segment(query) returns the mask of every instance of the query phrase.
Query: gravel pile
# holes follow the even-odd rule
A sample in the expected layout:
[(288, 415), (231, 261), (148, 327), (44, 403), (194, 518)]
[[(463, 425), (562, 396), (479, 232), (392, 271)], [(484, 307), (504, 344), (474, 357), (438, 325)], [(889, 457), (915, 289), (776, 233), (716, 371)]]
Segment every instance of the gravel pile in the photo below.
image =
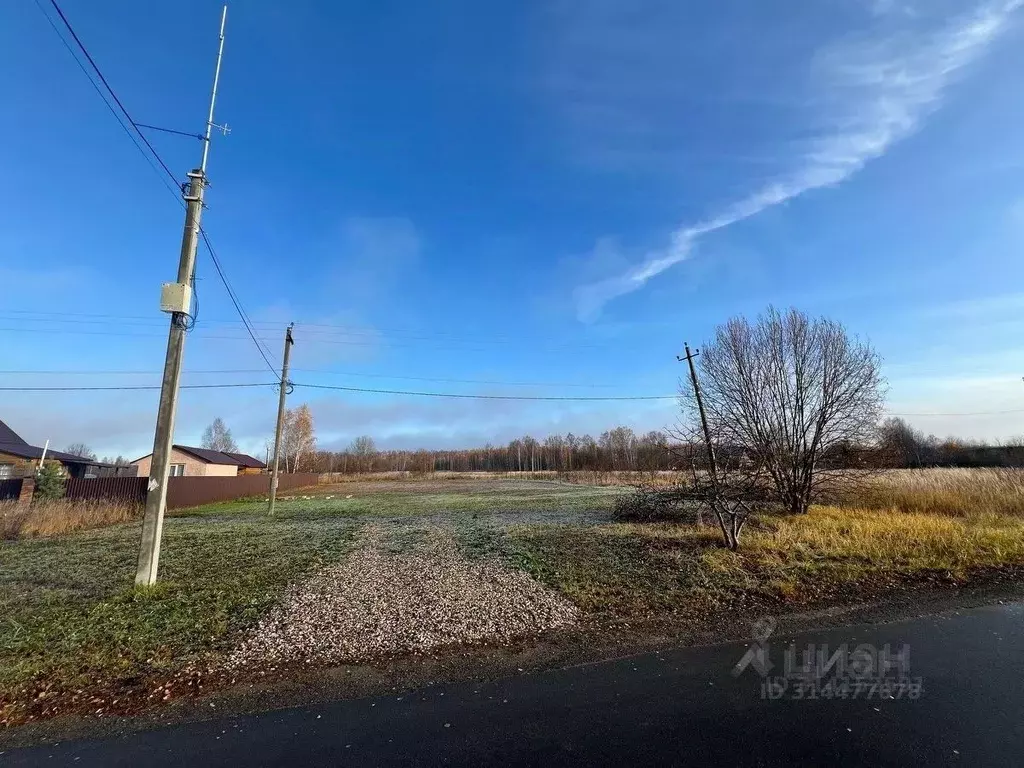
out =
[(320, 663), (343, 663), (403, 652), (422, 652), (452, 644), (497, 643), (575, 624), (579, 616), (577, 608), (524, 573), (490, 562), (470, 562), (460, 555), (451, 541), (435, 541), (426, 552), (400, 555), (383, 553), (374, 543), (349, 557), (345, 563), (322, 570), (308, 580), (291, 587), (282, 603), (265, 616), (228, 659), (228, 668), (291, 662)]

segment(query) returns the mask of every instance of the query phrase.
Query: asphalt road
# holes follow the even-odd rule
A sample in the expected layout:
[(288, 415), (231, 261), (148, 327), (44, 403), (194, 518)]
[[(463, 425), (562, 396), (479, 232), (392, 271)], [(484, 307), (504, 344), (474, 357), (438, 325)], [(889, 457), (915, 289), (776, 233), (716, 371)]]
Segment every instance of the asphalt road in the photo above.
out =
[[(754, 645), (736, 644), (674, 651), (521, 676), (489, 683), (433, 686), (414, 694), (357, 700), (175, 726), (114, 739), (47, 745), (0, 754), (1, 765), (147, 766), (446, 765), (843, 765), (919, 765), (1024, 766), (1024, 603), (967, 610), (905, 622), (769, 637), (764, 657), (775, 666), (767, 674), (785, 677), (785, 650), (795, 640), (798, 660), (809, 642), (830, 657), (844, 642), (851, 652), (858, 643), (890, 648), (891, 665), (881, 677), (868, 675), (864, 647), (852, 658), (857, 667), (840, 675), (834, 666), (815, 685), (790, 682), (775, 700), (766, 696), (756, 662), (735, 678), (733, 668)], [(905, 688), (884, 680), (905, 677)], [(913, 698), (918, 677), (922, 687)]]

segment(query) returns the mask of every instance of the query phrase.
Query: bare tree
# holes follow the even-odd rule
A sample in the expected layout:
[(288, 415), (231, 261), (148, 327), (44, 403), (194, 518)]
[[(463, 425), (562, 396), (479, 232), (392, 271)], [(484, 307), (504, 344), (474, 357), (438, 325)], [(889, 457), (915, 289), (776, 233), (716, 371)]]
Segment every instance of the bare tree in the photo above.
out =
[[(736, 472), (744, 471), (748, 476), (763, 475), (778, 502), (792, 513), (800, 513), (850, 471), (829, 466), (828, 457), (851, 446), (864, 446), (874, 440), (884, 401), (886, 387), (879, 370), (879, 358), (869, 343), (853, 338), (840, 323), (826, 318), (811, 318), (793, 308), (783, 313), (771, 307), (753, 324), (740, 316), (717, 328), (714, 339), (702, 348), (699, 359), (699, 377), (710, 434), (719, 451), (730, 451), (735, 457)], [(695, 425), (699, 416), (693, 388), (681, 388), (685, 424)], [(745, 479), (740, 485), (750, 488), (750, 482)]]
[(119, 454), (115, 457), (104, 456), (101, 460), (102, 463), (114, 465), (116, 467), (131, 466), (131, 460)]
[(929, 447), (927, 438), (903, 419), (898, 417), (892, 417), (884, 421), (879, 430), (879, 447), (885, 460), (892, 465), (899, 467), (922, 467), (925, 463), (925, 455)]
[(348, 450), (349, 452), (357, 457), (360, 463), (360, 471), (373, 472), (373, 460), (377, 453), (375, 442), (371, 436), (363, 435), (355, 438)]
[(96, 460), (97, 456), (95, 452), (87, 445), (80, 442), (69, 444), (64, 452), (76, 456), (86, 458), (90, 460)]
[(204, 431), (202, 438), (202, 447), (208, 449), (223, 452), (238, 452), (238, 447), (234, 440), (230, 430), (226, 426), (223, 420), (218, 416)]
[(316, 449), (316, 440), (312, 414), (308, 404), (303, 404), (295, 409), (289, 409), (285, 411), (282, 435), (282, 454), (284, 458), (285, 471), (296, 472), (303, 456), (310, 454)]

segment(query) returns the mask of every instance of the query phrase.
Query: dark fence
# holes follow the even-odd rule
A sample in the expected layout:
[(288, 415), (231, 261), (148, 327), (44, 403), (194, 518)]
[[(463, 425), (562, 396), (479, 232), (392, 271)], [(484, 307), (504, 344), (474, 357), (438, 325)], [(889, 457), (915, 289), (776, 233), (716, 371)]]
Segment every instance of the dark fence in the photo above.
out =
[[(249, 497), (265, 496), (269, 493), (270, 475), (244, 475), (233, 477), (173, 477), (168, 480), (167, 509), (181, 509), (221, 501), (228, 501)], [(107, 478), (73, 479), (67, 482), (66, 498), (77, 500), (92, 500), (105, 499), (130, 503), (144, 504), (148, 485), (148, 478), (111, 477)], [(312, 486), (318, 483), (318, 475), (313, 473), (283, 474), (279, 476), (279, 492)]]
[(20, 496), (22, 488), (23, 480), (19, 479), (8, 479), (0, 480), (0, 501), (5, 501), (18, 500)]
[(148, 477), (100, 477), (98, 478), (71, 478), (66, 481), (65, 498), (69, 499), (86, 501), (99, 500), (113, 500), (130, 504), (143, 504), (146, 498)]
[[(174, 509), (192, 507), (219, 501), (227, 501), (249, 497), (268, 496), (270, 487), (270, 475), (246, 475), (234, 477), (177, 477), (169, 479), (168, 490), (168, 509)], [(312, 473), (284, 474), (279, 476), (279, 493), (293, 489), (317, 485), (319, 476)]]

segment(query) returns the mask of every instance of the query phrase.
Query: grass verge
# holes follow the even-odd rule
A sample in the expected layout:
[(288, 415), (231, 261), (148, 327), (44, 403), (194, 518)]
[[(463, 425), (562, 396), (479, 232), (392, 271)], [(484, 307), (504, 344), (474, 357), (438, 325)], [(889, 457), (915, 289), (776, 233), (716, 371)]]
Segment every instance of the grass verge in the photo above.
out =
[(1024, 566), (1024, 519), (991, 514), (961, 517), (815, 506), (807, 515), (766, 519), (748, 531), (738, 553), (721, 548), (715, 528), (663, 523), (611, 524), (587, 527), (526, 526), (512, 531), (511, 557), (536, 577), (570, 596), (583, 609), (613, 623), (644, 618), (700, 615), (709, 611), (753, 605), (815, 605), (829, 601), (842, 602), (925, 584), (963, 584), (974, 575), (995, 569)]
[(199, 519), (168, 518), (165, 527), (160, 583), (153, 588), (138, 590), (132, 586), (140, 531), (136, 523), (62, 537), (0, 543), (0, 707), (0, 723), (56, 714), (66, 707), (104, 712), (129, 693), (146, 698), (169, 698), (169, 691), (155, 689), (178, 673), (226, 650), (236, 632), (251, 624), (279, 599), (287, 583), (322, 564), (338, 561), (349, 549), (353, 529), (342, 520), (315, 526), (243, 517), (210, 525)]

